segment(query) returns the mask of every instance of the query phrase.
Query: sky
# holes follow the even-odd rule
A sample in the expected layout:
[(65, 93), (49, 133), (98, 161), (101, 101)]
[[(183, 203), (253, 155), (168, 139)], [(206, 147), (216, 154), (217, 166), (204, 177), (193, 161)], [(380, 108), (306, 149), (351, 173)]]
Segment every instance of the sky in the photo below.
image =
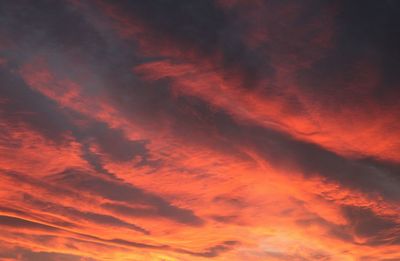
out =
[(400, 3), (394, 0), (369, 1), (275, 0), (34, 0), (0, 0), (0, 261), (207, 261), (393, 261), (400, 260)]

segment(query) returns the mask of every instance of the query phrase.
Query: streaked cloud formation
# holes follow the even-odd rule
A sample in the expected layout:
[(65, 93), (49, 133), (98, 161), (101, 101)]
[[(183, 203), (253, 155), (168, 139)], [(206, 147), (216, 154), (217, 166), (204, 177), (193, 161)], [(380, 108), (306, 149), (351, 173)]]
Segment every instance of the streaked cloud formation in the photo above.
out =
[(395, 1), (330, 1), (196, 0), (109, 1), (101, 0), (29, 1), (21, 0), (0, 2), (0, 261), (189, 260), (400, 260), (400, 106), (399, 47), (400, 5)]

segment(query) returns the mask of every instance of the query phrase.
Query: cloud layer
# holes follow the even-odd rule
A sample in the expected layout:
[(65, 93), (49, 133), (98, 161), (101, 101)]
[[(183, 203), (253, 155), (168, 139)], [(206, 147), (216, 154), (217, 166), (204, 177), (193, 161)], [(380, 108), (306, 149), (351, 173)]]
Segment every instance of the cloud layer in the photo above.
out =
[(26, 1), (0, 2), (0, 226), (0, 260), (91, 261), (116, 260), (400, 260), (400, 145), (399, 141), (400, 95), (399, 47), (400, 6), (394, 1), (364, 1), (360, 3), (345, 1), (179, 0), (123, 1)]

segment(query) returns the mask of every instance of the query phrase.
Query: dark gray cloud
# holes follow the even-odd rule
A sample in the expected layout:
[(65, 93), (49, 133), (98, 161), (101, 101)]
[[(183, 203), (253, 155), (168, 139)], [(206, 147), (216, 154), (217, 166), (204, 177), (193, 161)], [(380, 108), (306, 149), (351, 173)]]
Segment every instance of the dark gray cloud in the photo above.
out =
[[(149, 204), (148, 202), (146, 207), (132, 207), (132, 206), (115, 203), (106, 203), (102, 205), (102, 206), (116, 214), (118, 214), (129, 217), (138, 217), (165, 218), (173, 220), (180, 223), (197, 226), (201, 225), (204, 221), (193, 215), (190, 210), (182, 209), (175, 209), (169, 205), (161, 204)], [(134, 203), (134, 200), (130, 201)]]
[(219, 256), (220, 254), (230, 250), (235, 246), (241, 243), (237, 241), (225, 241), (217, 245), (210, 247), (206, 249), (201, 252), (194, 252), (181, 249), (178, 249), (177, 252), (179, 252), (192, 255), (194, 256), (198, 256), (207, 258), (211, 258)]
[(150, 166), (155, 169), (161, 164), (161, 160), (153, 160), (149, 159), (149, 153), (146, 146), (148, 142), (143, 140), (136, 140), (136, 141), (127, 139), (121, 130), (111, 128), (107, 126), (107, 124), (89, 120), (90, 126), (85, 128), (81, 128), (73, 133), (77, 140), (81, 142), (82, 146), (82, 158), (88, 162), (96, 172), (117, 179), (114, 174), (103, 167), (102, 156), (97, 153), (92, 152), (89, 147), (92, 145), (98, 145), (100, 149), (100, 153), (103, 153), (114, 161), (119, 162), (127, 162), (135, 160), (139, 160), (135, 165), (137, 168), (145, 165)]
[[(82, 190), (95, 195), (99, 195), (107, 199), (128, 204), (132, 204), (139, 203), (155, 209), (151, 212), (156, 214), (155, 217), (160, 216), (184, 224), (197, 226), (203, 224), (204, 222), (201, 218), (197, 217), (191, 210), (181, 208), (174, 206), (164, 199), (154, 194), (145, 191), (125, 182), (98, 177), (78, 170), (71, 169), (61, 173), (51, 176), (51, 182), (55, 182), (59, 185), (70, 187), (78, 190)], [(129, 215), (133, 215), (137, 211), (127, 207), (111, 205), (112, 210)], [(140, 214), (143, 215), (149, 214), (149, 211), (145, 210), (145, 214)]]
[(126, 138), (122, 131), (117, 129), (113, 129), (103, 123), (95, 122), (89, 128), (85, 130), (85, 135), (89, 139), (93, 139), (95, 143), (99, 145), (101, 150), (111, 157), (112, 160), (119, 161), (128, 161), (132, 160), (136, 156), (140, 156), (144, 162), (147, 160), (148, 155), (148, 151), (146, 147), (147, 141), (143, 140), (132, 141)]
[[(165, 218), (176, 222), (193, 226), (200, 226), (205, 222), (201, 218), (195, 215), (192, 210), (176, 207), (161, 197), (145, 191), (127, 183), (110, 178), (95, 176), (89, 173), (78, 170), (68, 170), (64, 172), (47, 177), (46, 180), (38, 180), (20, 173), (12, 172), (4, 172), (3, 175), (20, 186), (24, 184), (28, 184), (36, 189), (52, 195), (57, 195), (62, 198), (72, 198), (78, 200), (82, 197), (78, 191), (84, 191), (91, 194), (115, 201), (116, 203), (103, 204), (104, 208), (117, 214), (121, 214), (127, 217), (140, 217)], [(46, 203), (35, 199), (32, 203), (38, 204), (36, 208), (45, 208), (52, 206), (50, 210), (60, 213), (69, 213), (73, 216), (86, 220), (106, 224), (131, 228), (146, 233), (148, 232), (144, 229), (110, 216), (87, 212), (81, 212), (71, 208), (67, 208), (50, 202)], [(131, 207), (130, 204), (137, 204), (144, 205), (146, 208), (139, 208)], [(29, 201), (33, 197), (28, 195), (24, 198)], [(120, 204), (125, 203), (125, 205)]]
[[(47, 225), (42, 224), (35, 222), (25, 220), (20, 218), (0, 215), (0, 226), (17, 229), (30, 229), (38, 231), (42, 231), (44, 233), (61, 233), (58, 236), (61, 236), (74, 242), (83, 242), (93, 244), (97, 244), (101, 246), (112, 247), (110, 244), (117, 245), (124, 247), (134, 248), (168, 250), (168, 251), (183, 252), (193, 255), (201, 255), (202, 253), (192, 252), (180, 249), (173, 248), (168, 245), (155, 245), (137, 242), (118, 238), (106, 239), (91, 235), (80, 233), (70, 232), (54, 227)], [(47, 243), (53, 240), (57, 239), (57, 236), (44, 234), (42, 235), (33, 235), (37, 238), (39, 242)], [(208, 249), (204, 253), (208, 253), (213, 252), (215, 257), (221, 250), (219, 245)], [(19, 254), (23, 253), (23, 250), (17, 248), (16, 253)], [(221, 245), (227, 246), (232, 245), (229, 240), (228, 243), (224, 243)], [(34, 256), (38, 253), (32, 252), (31, 254)]]
[(353, 233), (359, 237), (367, 239), (365, 244), (373, 246), (382, 245), (400, 245), (400, 225), (396, 221), (391, 219), (388, 217), (382, 217), (377, 215), (369, 209), (367, 208), (352, 206), (344, 206), (342, 209), (344, 215), (349, 222)]
[[(400, 7), (398, 1), (371, 1), (367, 0), (360, 4), (348, 1), (336, 1), (337, 11), (335, 21), (334, 36), (334, 47), (325, 53), (321, 59), (317, 61), (310, 67), (299, 72), (299, 82), (306, 92), (316, 98), (326, 106), (330, 105), (333, 110), (338, 110), (336, 105), (339, 100), (343, 105), (356, 107), (365, 106), (366, 101), (374, 101), (382, 106), (395, 105), (399, 94), (400, 71), (398, 64), (400, 57), (399, 47), (400, 43), (399, 31), (400, 23)], [(366, 86), (360, 85), (355, 89), (351, 86), (375, 73), (381, 77), (373, 90), (367, 95), (362, 93)], [(360, 65), (374, 66), (360, 71)]]
[(259, 54), (267, 48), (265, 46), (260, 50), (256, 48), (250, 48), (246, 43), (247, 39), (245, 33), (249, 25), (243, 20), (238, 20), (238, 14), (239, 10), (225, 10), (215, 1), (210, 0), (198, 1), (191, 0), (187, 1), (171, 1), (157, 0), (155, 1), (121, 1), (117, 4), (126, 14), (140, 20), (140, 23), (146, 27), (146, 31), (142, 33), (141, 37), (147, 39), (148, 43), (157, 42), (159, 38), (165, 41), (165, 47), (174, 46), (189, 53), (187, 59), (191, 59), (190, 55), (194, 53), (197, 60), (201, 57), (211, 59), (215, 64), (217, 69), (222, 71), (228, 77), (235, 75), (242, 75), (238, 78), (243, 84), (241, 85), (247, 88), (252, 88), (260, 77), (265, 77), (273, 74), (273, 67), (270, 65), (269, 56)]
[(8, 180), (15, 188), (22, 188), (26, 185), (33, 188), (37, 191), (45, 194), (56, 195), (60, 197), (70, 197), (75, 199), (79, 199), (81, 198), (78, 193), (74, 192), (72, 188), (60, 187), (56, 184), (52, 184), (42, 179), (36, 178), (20, 172), (11, 171), (0, 169), (1, 174), (4, 180)]
[[(17, 247), (7, 251), (0, 251), (0, 258), (7, 258), (16, 260), (21, 261), (82, 261), (82, 257), (80, 256), (62, 253), (52, 252), (42, 252), (44, 251), (37, 252), (24, 248)], [(95, 261), (95, 259), (85, 257), (84, 261)]]
[(190, 47), (195, 46), (207, 52), (212, 51), (217, 46), (220, 39), (220, 34), (226, 24), (224, 14), (214, 1), (207, 0), (203, 1), (195, 1), (191, 0), (187, 1), (181, 0), (176, 1), (170, 0), (156, 0), (151, 2), (145, 1), (121, 1), (117, 4), (125, 11), (134, 17), (141, 19), (147, 26), (155, 31), (154, 34), (158, 34), (165, 39), (170, 39), (177, 42), (182, 46)]
[[(16, 64), (27, 59), (34, 57), (38, 54), (53, 55), (57, 56), (57, 52), (74, 56), (79, 55), (88, 59), (100, 56), (106, 49), (106, 44), (102, 37), (84, 17), (67, 1), (57, 1), (41, 0), (34, 3), (24, 0), (16, 2), (10, 1), (5, 1), (0, 3), (0, 29), (2, 37), (6, 37), (11, 44), (10, 48), (6, 50), (0, 50), (7, 57)], [(71, 72), (77, 70), (72, 67), (70, 67)]]
[(38, 230), (46, 232), (55, 232), (60, 231), (60, 230), (54, 227), (26, 220), (14, 217), (0, 215), (0, 226), (6, 227), (17, 228), (24, 228), (29, 229)]
[[(343, 205), (341, 208), (343, 215), (347, 221), (347, 224), (341, 225), (334, 224), (320, 217), (313, 214), (308, 218), (299, 219), (295, 222), (301, 226), (308, 227), (312, 225), (318, 225), (326, 229), (327, 235), (350, 243), (370, 246), (391, 245), (396, 245), (400, 244), (400, 239), (399, 234), (400, 228), (398, 223), (391, 217), (380, 216), (375, 213), (369, 208), (349, 205)], [(355, 238), (361, 238), (365, 242), (359, 243)]]
[(387, 198), (395, 201), (400, 199), (400, 192), (399, 190), (400, 182), (398, 178), (397, 164), (393, 163), (386, 165), (383, 161), (376, 160), (379, 164), (369, 162), (365, 160), (351, 159), (344, 157), (323, 148), (315, 144), (297, 140), (286, 134), (270, 129), (248, 125), (239, 125), (226, 117), (225, 122), (217, 121), (214, 123), (224, 135), (239, 144), (245, 144), (250, 147), (253, 148), (269, 162), (273, 165), (284, 170), (298, 170), (307, 177), (318, 176), (324, 177), (328, 181), (337, 182), (347, 187), (356, 189), (368, 194), (378, 193)]
[(1, 96), (4, 101), (0, 103), (0, 111), (3, 121), (7, 120), (9, 123), (16, 124), (22, 124), (27, 125), (40, 133), (45, 137), (55, 142), (62, 142), (63, 140), (62, 134), (69, 130), (71, 128), (71, 124), (66, 117), (64, 113), (55, 102), (28, 87), (26, 84), (15, 72), (13, 73), (10, 69), (0, 68), (0, 79), (2, 83), (0, 87), (0, 92)]
[[(64, 134), (70, 134), (85, 146), (91, 143), (98, 145), (102, 152), (109, 156), (112, 160), (121, 161), (132, 161), (137, 155), (140, 159), (137, 166), (150, 165), (154, 166), (160, 163), (148, 159), (147, 141), (141, 140), (134, 141), (127, 139), (121, 130), (113, 129), (103, 123), (83, 117), (67, 109), (60, 107), (57, 103), (29, 87), (17, 74), (12, 72), (10, 68), (0, 69), (0, 77), (2, 84), (0, 87), (0, 91), (3, 100), (0, 104), (0, 111), (3, 121), (7, 121), (13, 128), (18, 128), (20, 124), (36, 131), (53, 142), (57, 143), (61, 143), (66, 141)], [(105, 171), (101, 167), (96, 155), (87, 150), (83, 150), (83, 154), (88, 162), (92, 164), (97, 171)], [(74, 118), (88, 122), (88, 127), (77, 126), (74, 122)]]
[(297, 224), (304, 227), (309, 227), (315, 225), (316, 225), (320, 226), (326, 230), (326, 232), (325, 232), (327, 236), (331, 237), (347, 242), (355, 243), (354, 238), (354, 234), (350, 227), (345, 225), (340, 225), (334, 224), (328, 221), (321, 217), (314, 214), (309, 214), (312, 216), (307, 218), (303, 218), (296, 220), (296, 224)]
[(16, 208), (18, 207), (10, 207), (0, 206), (0, 211), (4, 214), (8, 214), (11, 216), (17, 216), (26, 218), (32, 220), (36, 220), (40, 222), (49, 223), (58, 227), (61, 227), (69, 229), (75, 229), (79, 227), (79, 225), (75, 223), (66, 221), (64, 219), (60, 218), (56, 218), (56, 217), (41, 213), (40, 214), (36, 213), (31, 213), (34, 211), (29, 211), (29, 212), (25, 210), (23, 211)]
[(24, 202), (29, 205), (33, 208), (37, 210), (59, 215), (66, 217), (69, 217), (70, 220), (72, 220), (79, 225), (81, 221), (85, 221), (104, 226), (110, 226), (126, 228), (134, 230), (144, 234), (149, 234), (150, 232), (143, 228), (137, 225), (130, 223), (124, 221), (118, 218), (108, 215), (102, 214), (86, 211), (81, 211), (77, 209), (71, 207), (67, 207), (60, 204), (55, 204), (51, 202), (48, 202), (37, 199), (30, 195), (26, 194), (24, 196)]

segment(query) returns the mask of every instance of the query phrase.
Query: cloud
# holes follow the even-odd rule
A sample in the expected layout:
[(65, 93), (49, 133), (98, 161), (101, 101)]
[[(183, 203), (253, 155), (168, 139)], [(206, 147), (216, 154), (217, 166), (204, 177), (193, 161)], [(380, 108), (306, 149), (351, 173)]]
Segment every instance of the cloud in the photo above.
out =
[(2, 97), (3, 101), (0, 105), (3, 119), (13, 123), (28, 124), (33, 128), (38, 131), (46, 137), (56, 142), (63, 140), (63, 133), (67, 131), (70, 124), (65, 116), (56, 103), (30, 89), (21, 78), (8, 70), (4, 69), (0, 69), (0, 76), (3, 82), (1, 89)]
[(397, 236), (398, 234), (399, 227), (396, 221), (390, 219), (390, 218), (378, 216), (369, 209), (352, 206), (344, 206), (343, 211), (345, 216), (348, 220), (356, 236), (361, 238), (363, 244), (373, 245), (386, 244), (393, 244), (395, 245), (400, 243), (399, 237)]
[(28, 1), (0, 3), (0, 181), (0, 259), (23, 260), (216, 260), (397, 260), (399, 251), (399, 231), (400, 172), (398, 84), (397, 47), (398, 5), (392, 1), (353, 3), (348, 2), (231, 0), (195, 1), (59, 1), (38, 0), (33, 4)]
[[(180, 208), (172, 205), (162, 198), (123, 182), (115, 180), (109, 180), (97, 177), (80, 171), (71, 169), (55, 175), (51, 177), (52, 182), (55, 182), (60, 185), (64, 185), (79, 190), (83, 190), (92, 194), (101, 196), (114, 201), (130, 204), (138, 203), (155, 209), (154, 212), (157, 216), (168, 218), (175, 221), (190, 225), (200, 225), (204, 222), (190, 210)], [(117, 207), (113, 206), (112, 209), (121, 212), (129, 213), (129, 208)]]
[(65, 207), (51, 203), (52, 202), (46, 202), (39, 200), (27, 195), (28, 196), (24, 196), (24, 200), (30, 205), (38, 209), (51, 209), (51, 213), (58, 214), (64, 216), (68, 216), (76, 222), (79, 220), (91, 222), (98, 225), (111, 226), (118, 227), (122, 227), (134, 230), (140, 232), (144, 234), (148, 234), (150, 232), (136, 225), (125, 222), (115, 217), (107, 215), (90, 212), (83, 212), (78, 210), (71, 207)]
[(181, 251), (195, 256), (208, 257), (206, 258), (215, 257), (219, 255), (219, 254), (229, 250), (234, 246), (238, 244), (240, 242), (234, 241), (226, 241), (214, 246), (208, 248), (202, 252), (197, 252), (185, 251)]
[(26, 228), (34, 230), (39, 230), (51, 232), (53, 231), (57, 231), (57, 229), (53, 227), (29, 221), (8, 216), (0, 216), (0, 218), (2, 221), (2, 226), (9, 227), (13, 227)]
[(44, 260), (49, 261), (92, 261), (96, 259), (83, 257), (75, 255), (61, 253), (47, 252), (35, 252), (28, 249), (20, 248), (15, 248), (6, 252), (0, 251), (0, 257), (5, 261), (9, 260), (12, 261), (40, 261)]

